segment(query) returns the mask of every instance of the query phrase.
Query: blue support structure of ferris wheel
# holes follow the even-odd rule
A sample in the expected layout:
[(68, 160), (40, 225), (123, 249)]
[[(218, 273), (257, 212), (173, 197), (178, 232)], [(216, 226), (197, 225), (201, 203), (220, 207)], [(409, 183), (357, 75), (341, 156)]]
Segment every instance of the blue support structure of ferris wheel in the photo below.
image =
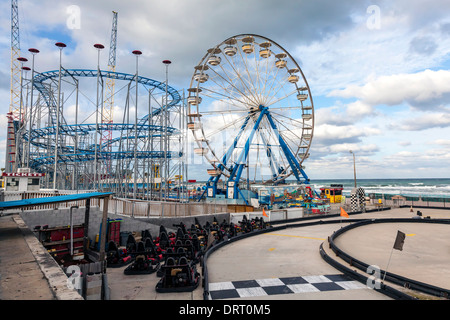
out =
[(295, 176), (298, 182), (302, 182), (300, 176), (301, 175), (304, 179), (303, 183), (309, 184), (309, 179), (299, 163), (282, 137), (279, 133), (277, 128), (274, 122), (272, 117), (268, 111), (267, 113), (267, 119), (268, 119), (271, 126), (274, 131), (275, 132), (281, 147), (286, 157)]
[[(227, 198), (232, 199), (238, 199), (240, 195), (248, 205), (248, 201), (247, 201), (239, 187), (239, 182), (248, 158), (251, 144), (255, 133), (259, 128), (264, 117), (266, 117), (269, 122), (270, 126), (278, 139), (279, 144), (288, 162), (297, 181), (301, 183), (309, 184), (309, 179), (299, 163), (279, 132), (277, 127), (267, 107), (259, 106), (260, 113), (255, 123), (243, 149), (238, 158), (237, 163), (233, 169), (227, 182)], [(241, 128), (240, 134), (236, 137), (235, 142), (228, 152), (232, 152), (242, 132), (247, 125), (249, 118), (248, 116), (245, 123)], [(267, 149), (267, 153), (271, 163), (271, 167), (273, 165), (272, 158), (273, 153), (270, 147), (264, 139), (262, 139)], [(283, 170), (279, 166), (277, 170)], [(225, 160), (228, 153), (224, 158)]]
[(250, 149), (251, 144), (255, 133), (258, 129), (264, 116), (268, 111), (268, 107), (259, 106), (260, 113), (253, 127), (247, 140), (244, 148), (241, 152), (238, 158), (237, 163), (234, 167), (227, 182), (227, 198), (239, 199), (239, 193), (248, 205), (247, 199), (243, 195), (239, 187), (239, 183), (242, 172), (246, 164)]
[(266, 153), (269, 160), (269, 164), (272, 174), (273, 177), (276, 177), (278, 171), (275, 169), (280, 167), (277, 160), (276, 159), (275, 155), (272, 151), (272, 149), (271, 145), (267, 142), (266, 137), (265, 137), (263, 132), (259, 132), (259, 134), (261, 138), (266, 149)]
[[(250, 119), (250, 113), (246, 118), (232, 144), (224, 156), (223, 155), (222, 162), (218, 165), (217, 169), (218, 169), (222, 172), (231, 156), (238, 143), (239, 140), (246, 127), (247, 126)], [(216, 176), (210, 177), (206, 185), (206, 189), (203, 193), (201, 197), (198, 199), (200, 200), (208, 190), (211, 190), (208, 194), (209, 197), (215, 197), (217, 192), (217, 184), (222, 174), (222, 173)]]

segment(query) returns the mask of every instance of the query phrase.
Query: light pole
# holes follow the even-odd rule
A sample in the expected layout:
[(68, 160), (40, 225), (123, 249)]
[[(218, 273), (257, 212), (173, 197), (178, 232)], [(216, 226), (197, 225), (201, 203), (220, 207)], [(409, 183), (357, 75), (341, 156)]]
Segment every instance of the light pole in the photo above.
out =
[[(94, 44), (94, 46), (98, 51), (97, 72), (97, 88), (96, 109), (96, 127), (95, 134), (94, 165), (94, 188), (99, 189), (98, 158), (98, 139), (99, 123), (98, 119), (99, 109), (99, 93), (100, 71), (100, 51), (105, 47), (101, 44)], [(103, 82), (102, 84), (102, 89), (103, 87)]]
[[(26, 128), (27, 120), (29, 111), (28, 110), (28, 89), (29, 85), (27, 83), (26, 92), (27, 92), (25, 98), (25, 104), (23, 108), (23, 123), (21, 126), (20, 130), (20, 134), (22, 137)], [(28, 151), (26, 142), (22, 140), (22, 152), (21, 167), (28, 167), (27, 164)], [(27, 79), (27, 72), (31, 70), (29, 67), (23, 66), (21, 70), (25, 71), (25, 79)], [(28, 142), (30, 139), (30, 133), (29, 134)], [(21, 100), (23, 99), (21, 96)]]
[(27, 144), (27, 151), (28, 155), (27, 160), (27, 167), (29, 167), (30, 163), (31, 152), (30, 143), (31, 139), (32, 123), (32, 115), (33, 101), (33, 97), (34, 91), (33, 93), (34, 79), (34, 75), (35, 71), (34, 67), (35, 55), (40, 52), (39, 51), (39, 50), (34, 48), (30, 48), (28, 51), (32, 54), (32, 65), (31, 86), (31, 91), (29, 115), (29, 136)]
[(163, 60), (162, 62), (166, 67), (166, 74), (165, 97), (165, 102), (162, 107), (163, 107), (164, 123), (163, 127), (164, 129), (164, 166), (165, 174), (164, 172), (165, 178), (165, 190), (164, 195), (165, 199), (169, 199), (169, 193), (170, 189), (168, 185), (169, 174), (168, 155), (168, 145), (169, 147), (168, 140), (167, 130), (168, 122), (168, 69), (171, 62), (170, 60)]
[(357, 187), (356, 178), (356, 171), (355, 158), (355, 154), (352, 150), (348, 151), (353, 155), (353, 159), (354, 171), (354, 185), (355, 189)]
[(136, 56), (136, 67), (135, 88), (136, 92), (135, 105), (135, 123), (134, 128), (135, 126), (134, 158), (134, 180), (133, 195), (133, 199), (136, 199), (137, 193), (137, 178), (138, 170), (137, 149), (137, 142), (138, 144), (137, 135), (137, 129), (138, 123), (137, 119), (138, 109), (138, 59), (142, 52), (138, 50), (135, 50), (131, 52)]
[(20, 151), (19, 144), (22, 143), (18, 140), (22, 140), (21, 137), (23, 126), (23, 116), (22, 118), (23, 110), (23, 77), (24, 79), (23, 73), (25, 69), (24, 64), (24, 63), (28, 61), (29, 60), (23, 57), (16, 58), (21, 64), (20, 88), (20, 92), (19, 113), (19, 125), (18, 129), (16, 133), (15, 142), (15, 170), (17, 171), (20, 164), (18, 163), (19, 157), (19, 149)]
[(54, 149), (55, 149), (54, 158), (54, 162), (53, 185), (53, 189), (56, 189), (57, 169), (58, 150), (59, 144), (59, 135), (60, 117), (61, 99), (60, 101), (61, 93), (61, 72), (62, 66), (61, 62), (62, 58), (62, 49), (66, 47), (65, 43), (59, 42), (58, 42), (54, 44), (60, 49), (59, 68), (58, 91), (57, 103), (56, 122), (55, 144)]

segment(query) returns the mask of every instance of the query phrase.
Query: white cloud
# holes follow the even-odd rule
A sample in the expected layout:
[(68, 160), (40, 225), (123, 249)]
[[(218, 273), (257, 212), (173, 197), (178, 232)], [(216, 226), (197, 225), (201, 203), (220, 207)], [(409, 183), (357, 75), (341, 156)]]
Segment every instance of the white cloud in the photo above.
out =
[(369, 116), (373, 116), (376, 112), (373, 107), (365, 103), (358, 100), (359, 101), (352, 102), (348, 104), (341, 104), (335, 105), (330, 107), (320, 108), (315, 111), (315, 122), (317, 125), (328, 124), (340, 126), (341, 125), (348, 125), (356, 123), (361, 120)]
[(314, 132), (314, 136), (315, 142), (324, 143), (324, 142), (329, 143), (336, 142), (334, 143), (349, 141), (355, 141), (360, 139), (360, 137), (377, 135), (381, 133), (380, 129), (376, 128), (369, 127), (359, 128), (355, 126), (347, 125), (349, 126), (339, 126), (333, 125), (323, 124), (318, 126), (317, 126)]
[(399, 144), (398, 145), (402, 146), (403, 147), (410, 146), (411, 144), (411, 142), (409, 141), (401, 141), (397, 143)]
[(423, 71), (411, 74), (398, 74), (386, 76), (381, 76), (361, 86), (357, 85), (351, 85), (341, 90), (334, 90), (329, 94), (330, 96), (346, 98), (356, 98), (360, 100), (359, 104), (365, 103), (371, 106), (382, 105), (399, 105), (405, 102), (413, 106), (426, 106), (429, 108), (437, 107), (450, 101), (449, 96), (445, 95), (450, 93), (450, 71), (446, 70), (439, 70), (435, 71), (427, 69)]
[(450, 127), (450, 113), (428, 113), (424, 114), (419, 112), (419, 116), (409, 118), (402, 120), (400, 124), (392, 124), (389, 126), (393, 129), (397, 129), (409, 131), (417, 131), (429, 129), (434, 128), (443, 128)]
[(433, 141), (434, 144), (441, 145), (445, 147), (450, 147), (450, 140), (443, 139), (440, 139)]

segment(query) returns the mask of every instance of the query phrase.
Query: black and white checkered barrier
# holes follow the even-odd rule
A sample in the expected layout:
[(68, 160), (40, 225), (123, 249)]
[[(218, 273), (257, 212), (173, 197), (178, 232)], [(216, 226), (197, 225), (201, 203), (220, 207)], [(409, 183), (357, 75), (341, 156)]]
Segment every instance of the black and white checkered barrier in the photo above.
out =
[(352, 190), (350, 202), (351, 208), (351, 212), (358, 212), (360, 211), (365, 212), (365, 192), (363, 188), (362, 187), (358, 187), (355, 191), (355, 189)]

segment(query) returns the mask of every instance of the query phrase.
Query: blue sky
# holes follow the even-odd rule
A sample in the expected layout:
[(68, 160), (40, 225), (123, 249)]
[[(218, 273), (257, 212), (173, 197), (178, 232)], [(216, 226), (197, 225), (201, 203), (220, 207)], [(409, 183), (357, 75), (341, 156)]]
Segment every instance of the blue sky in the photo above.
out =
[[(134, 73), (134, 61), (130, 52), (136, 48), (143, 52), (140, 73), (150, 78), (163, 81), (165, 69), (160, 65), (163, 59), (171, 59), (171, 85), (180, 90), (188, 87), (194, 68), (207, 49), (236, 34), (247, 33), (259, 34), (274, 40), (291, 53), (300, 65), (312, 90), (315, 110), (315, 124), (310, 159), (304, 162), (308, 176), (312, 179), (341, 178), (353, 178), (352, 149), (355, 153), (359, 178), (429, 178), (450, 177), (450, 1), (422, 1), (266, 1), (247, 0), (243, 1), (172, 0), (168, 1), (81, 1), (19, 0), (21, 50), (28, 59), (27, 48), (36, 47), (42, 52), (37, 56), (36, 68), (39, 72), (58, 69), (57, 51), (53, 44), (61, 40), (69, 46), (64, 52), (65, 68), (96, 68), (96, 51), (91, 47), (95, 43), (101, 43), (108, 47), (113, 9), (119, 12), (117, 71)], [(10, 1), (1, 1), (0, 6), (0, 74), (3, 79), (0, 83), (1, 106), (0, 143), (4, 147), (6, 136), (6, 114), (9, 109), (9, 82), (10, 66)], [(79, 28), (68, 28), (71, 15), (67, 8), (75, 4), (79, 9)], [(204, 172), (204, 166), (192, 166), (193, 172)], [(103, 69), (108, 57), (105, 52)], [(5, 155), (0, 153), (0, 162)]]

